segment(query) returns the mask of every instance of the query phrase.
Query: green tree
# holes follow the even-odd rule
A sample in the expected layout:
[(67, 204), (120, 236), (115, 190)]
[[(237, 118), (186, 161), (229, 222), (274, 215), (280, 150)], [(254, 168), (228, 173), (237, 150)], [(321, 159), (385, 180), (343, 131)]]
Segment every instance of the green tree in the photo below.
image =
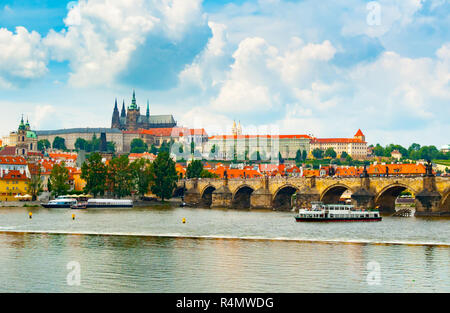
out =
[(345, 151), (343, 151), (340, 156), (341, 159), (345, 159), (349, 156), (347, 152)]
[(216, 174), (212, 173), (207, 170), (203, 169), (200, 176), (202, 178), (218, 178), (220, 177)]
[(251, 160), (261, 161), (261, 156), (259, 151), (256, 151), (252, 153), (251, 156)]
[(86, 185), (84, 191), (91, 194), (95, 197), (100, 194), (100, 195), (104, 195), (106, 186), (106, 167), (102, 160), (102, 156), (98, 153), (92, 153), (89, 157), (87, 161), (83, 163), (82, 167), (82, 171), (81, 178), (86, 181)]
[(53, 141), (52, 147), (54, 148), (52, 149), (65, 150), (66, 150), (65, 139), (58, 136), (56, 136)]
[(146, 143), (141, 139), (140, 138), (136, 138), (132, 140), (131, 145), (131, 153), (143, 153), (147, 151), (148, 147)]
[(157, 153), (158, 155), (158, 148), (157, 148), (152, 144), (149, 152), (156, 155)]
[(337, 157), (337, 154), (334, 149), (330, 147), (331, 148), (329, 148), (326, 150), (324, 155), (326, 156), (324, 157), (329, 157), (333, 159)]
[(307, 157), (308, 154), (306, 150), (303, 150), (302, 155), (302, 160), (303, 162), (306, 161)]
[(279, 152), (278, 157), (279, 163), (282, 164), (284, 163), (284, 159), (281, 154), (281, 152)]
[(51, 143), (46, 139), (42, 139), (44, 140), (39, 140), (37, 146), (39, 151), (42, 151), (47, 149), (51, 147)]
[(188, 166), (187, 168), (186, 175), (188, 179), (191, 178), (200, 178), (203, 170), (203, 165), (201, 161), (199, 160), (193, 160)]
[(314, 158), (318, 159), (322, 159), (323, 157), (324, 151), (318, 148), (316, 148), (312, 151), (312, 156), (313, 154)]
[(299, 148), (296, 152), (295, 161), (298, 165), (299, 164), (302, 162), (302, 152)]
[(195, 146), (195, 145), (194, 141), (191, 141), (190, 146), (191, 154), (194, 154)]
[(347, 155), (346, 160), (347, 164), (349, 165), (353, 165), (354, 163), (353, 158), (349, 155)]
[(414, 143), (408, 148), (408, 158), (414, 160), (418, 160), (420, 157), (420, 153), (419, 151), (421, 148), (420, 144)]
[(170, 199), (172, 195), (174, 189), (178, 178), (177, 173), (175, 167), (175, 163), (170, 157), (169, 152), (160, 152), (154, 162), (152, 163), (150, 173), (151, 171), (151, 189), (154, 194), (161, 198), (162, 202), (166, 199)]
[(36, 169), (31, 170), (31, 176), (27, 184), (28, 189), (29, 193), (32, 197), (32, 201), (36, 201), (37, 197), (42, 193), (43, 189), (42, 182), (42, 178), (40, 166)]
[(85, 150), (86, 152), (88, 143), (85, 139), (81, 138), (77, 138), (74, 145), (75, 147), (75, 149), (80, 150)]
[(134, 183), (138, 194), (142, 199), (149, 190), (151, 174), (151, 162), (146, 159), (138, 159), (130, 164), (130, 168), (134, 179)]
[(377, 144), (374, 148), (374, 155), (380, 157), (385, 155), (385, 152), (383, 147), (379, 144)]
[(218, 154), (219, 150), (217, 146), (214, 143), (213, 146), (211, 148), (210, 153), (209, 155), (211, 159), (215, 158)]
[(98, 139), (95, 133), (94, 133), (92, 138), (89, 142), (90, 147), (89, 148), (89, 152), (99, 151), (100, 150), (101, 140), (99, 137)]
[(131, 195), (131, 190), (133, 183), (133, 174), (129, 166), (129, 160), (126, 155), (122, 155), (122, 156), (112, 159), (109, 163), (107, 167), (107, 184), (110, 188), (115, 197), (121, 198), (127, 196)]
[(113, 153), (116, 151), (116, 143), (114, 142), (107, 142), (107, 151)]
[(170, 151), (170, 145), (164, 140), (161, 145), (159, 151), (160, 152), (165, 152), (169, 153)]
[(52, 190), (52, 194), (56, 197), (66, 194), (70, 188), (69, 183), (68, 185), (69, 176), (69, 172), (67, 168), (65, 167), (65, 163), (63, 162), (60, 164), (56, 164), (54, 165), (49, 178)]

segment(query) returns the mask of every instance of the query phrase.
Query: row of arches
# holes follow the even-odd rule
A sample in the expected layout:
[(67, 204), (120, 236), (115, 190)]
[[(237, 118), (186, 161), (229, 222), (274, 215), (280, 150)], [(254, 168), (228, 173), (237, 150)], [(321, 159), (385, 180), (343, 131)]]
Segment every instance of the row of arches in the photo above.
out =
[[(415, 191), (410, 189), (409, 187), (401, 184), (395, 184), (386, 187), (375, 197), (375, 204), (380, 207), (380, 211), (391, 212), (395, 210), (396, 200), (405, 189), (415, 194)], [(276, 210), (291, 210), (292, 206), (291, 201), (292, 195), (298, 191), (297, 187), (290, 185), (285, 185), (277, 190), (272, 200), (272, 207)], [(231, 207), (238, 209), (249, 209), (251, 196), (254, 190), (251, 186), (245, 185), (241, 185), (232, 196), (232, 200)], [(329, 187), (321, 194), (320, 201), (321, 201), (327, 204), (338, 203), (344, 192), (348, 191), (353, 192), (353, 190), (347, 186), (338, 184)], [(213, 185), (209, 185), (201, 192), (201, 206), (206, 207), (210, 207), (212, 203), (212, 194), (216, 189)], [(450, 189), (443, 194), (445, 195), (442, 200), (442, 208), (450, 208)], [(179, 195), (183, 188), (178, 188), (175, 193), (175, 196)]]

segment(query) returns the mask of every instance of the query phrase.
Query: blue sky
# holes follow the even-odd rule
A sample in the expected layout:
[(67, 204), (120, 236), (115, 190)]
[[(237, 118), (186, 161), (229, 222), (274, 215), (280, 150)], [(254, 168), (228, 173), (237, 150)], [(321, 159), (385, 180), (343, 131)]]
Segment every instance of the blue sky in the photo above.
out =
[(206, 128), (210, 134), (229, 132), (233, 120), (241, 121), (245, 132), (307, 133), (320, 137), (350, 137), (361, 127), (370, 143), (409, 145), (413, 142), (441, 146), (450, 142), (450, 4), (447, 0), (313, 1), (252, 0), (248, 1), (206, 0), (117, 0), (49, 1), (3, 0), (0, 4), (0, 105), (3, 113), (0, 117), (0, 136), (17, 127), (21, 114), (29, 117), (32, 126), (37, 129), (110, 126), (114, 99), (130, 103), (132, 90), (136, 89), (138, 103), (144, 108), (148, 98), (152, 114), (173, 114), (180, 125)]

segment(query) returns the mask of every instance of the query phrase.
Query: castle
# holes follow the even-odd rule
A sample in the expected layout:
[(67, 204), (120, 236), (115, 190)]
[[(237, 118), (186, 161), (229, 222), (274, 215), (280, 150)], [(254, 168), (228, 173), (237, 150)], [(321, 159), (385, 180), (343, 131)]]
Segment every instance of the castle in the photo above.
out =
[(146, 115), (141, 115), (140, 108), (137, 104), (135, 95), (135, 91), (133, 91), (132, 102), (127, 111), (125, 109), (125, 100), (123, 103), (120, 115), (117, 104), (117, 98), (115, 101), (115, 105), (112, 117), (112, 121), (111, 128), (119, 129), (125, 131), (136, 131), (140, 129), (163, 128), (172, 128), (178, 126), (172, 115), (150, 115), (149, 103), (147, 100), (147, 108)]

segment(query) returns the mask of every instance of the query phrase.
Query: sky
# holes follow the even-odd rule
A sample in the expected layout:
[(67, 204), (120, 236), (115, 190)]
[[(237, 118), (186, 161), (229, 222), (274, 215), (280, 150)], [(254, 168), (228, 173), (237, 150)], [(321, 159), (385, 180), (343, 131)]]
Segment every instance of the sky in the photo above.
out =
[(114, 100), (130, 105), (133, 89), (143, 112), (149, 100), (151, 114), (173, 114), (179, 125), (195, 128), (205, 128), (210, 135), (230, 133), (233, 121), (241, 122), (244, 133), (309, 134), (320, 138), (351, 137), (361, 128), (370, 144), (401, 144), (408, 147), (411, 143), (441, 146), (450, 142), (450, 0), (384, 0), (374, 1), (352, 0), (343, 1), (287, 0), (78, 0), (0, 0), (0, 135), (6, 135), (17, 128), (23, 113), (35, 130), (80, 127), (110, 127)]

